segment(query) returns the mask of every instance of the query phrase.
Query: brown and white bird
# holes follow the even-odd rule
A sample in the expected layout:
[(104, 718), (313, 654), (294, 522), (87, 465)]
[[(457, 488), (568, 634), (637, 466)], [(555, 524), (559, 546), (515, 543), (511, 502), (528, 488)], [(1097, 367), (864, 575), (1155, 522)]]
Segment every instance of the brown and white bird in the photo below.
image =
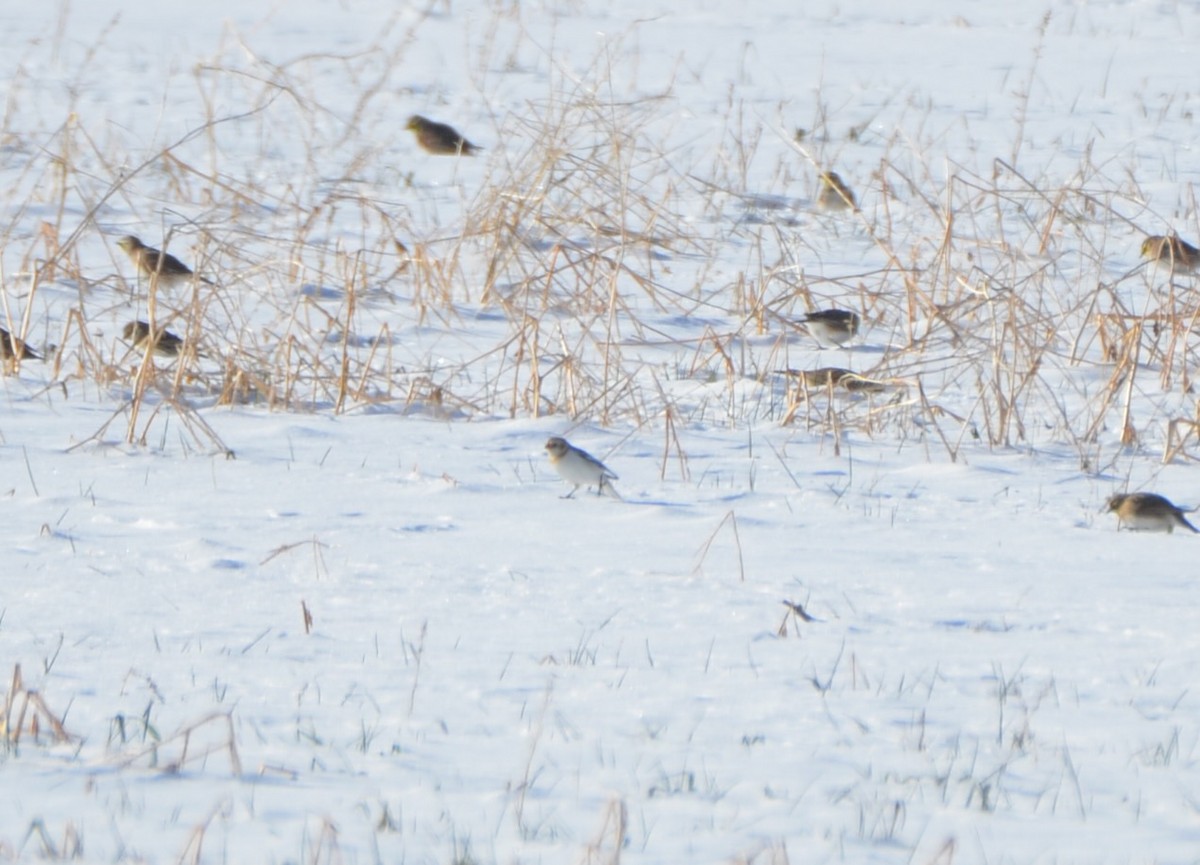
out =
[(1108, 499), (1108, 510), (1118, 515), (1118, 529), (1124, 527), (1134, 531), (1172, 532), (1179, 525), (1195, 533), (1200, 531), (1184, 517), (1185, 511), (1160, 495), (1149, 493), (1115, 494)]
[(431, 154), (444, 155), (473, 155), (482, 149), (470, 142), (455, 129), (449, 125), (431, 120), (420, 115), (413, 115), (408, 120), (405, 128), (413, 132), (420, 147)]
[(41, 356), (32, 351), (21, 339), (12, 337), (8, 330), (0, 327), (0, 358), (7, 360), (12, 360), (18, 357), (23, 360), (27, 359), (40, 360)]
[(815, 311), (806, 315), (799, 321), (817, 341), (823, 344), (841, 345), (852, 339), (859, 330), (861, 319), (857, 313), (845, 309), (831, 308), (831, 309)]
[(117, 245), (128, 255), (140, 274), (165, 286), (188, 282), (195, 278), (204, 283), (212, 285), (211, 281), (202, 276), (195, 275), (193, 271), (173, 255), (145, 245), (137, 236), (127, 235), (117, 240)]
[(585, 451), (572, 445), (561, 437), (550, 437), (546, 443), (545, 448), (551, 463), (563, 479), (573, 484), (573, 489), (563, 498), (571, 498), (581, 486), (596, 486), (597, 495), (601, 495), (606, 490), (615, 497), (620, 498), (610, 482), (619, 477), (600, 461)]
[(869, 379), (848, 369), (832, 367), (823, 367), (818, 369), (808, 370), (786, 369), (783, 373), (798, 380), (803, 388), (810, 389), (841, 388), (853, 393), (877, 393), (886, 390), (888, 386), (886, 382)]
[(1141, 247), (1141, 257), (1158, 262), (1179, 271), (1193, 271), (1200, 263), (1200, 250), (1184, 241), (1176, 235), (1166, 236), (1147, 236)]
[(149, 342), (152, 352), (164, 357), (177, 357), (183, 350), (184, 342), (181, 338), (168, 330), (162, 329), (152, 336), (151, 328), (148, 322), (140, 320), (129, 322), (123, 327), (122, 338), (143, 352), (147, 349)]
[(818, 207), (827, 210), (857, 210), (857, 205), (854, 193), (836, 172), (826, 171), (819, 175), (820, 187), (817, 198)]

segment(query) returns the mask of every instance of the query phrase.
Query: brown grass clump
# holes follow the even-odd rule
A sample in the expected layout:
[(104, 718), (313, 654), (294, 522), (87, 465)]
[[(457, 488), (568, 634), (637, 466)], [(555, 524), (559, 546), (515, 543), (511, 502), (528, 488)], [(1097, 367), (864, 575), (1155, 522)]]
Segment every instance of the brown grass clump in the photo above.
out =
[[(1146, 236), (1175, 236), (1146, 210), (1134, 168), (1094, 164), (1085, 150), (1074, 167), (1037, 172), (1000, 158), (976, 169), (944, 158), (919, 107), (884, 104), (865, 117), (827, 106), (820, 92), (800, 137), (728, 95), (702, 140), (680, 121), (673, 81), (648, 94), (615, 79), (610, 44), (583, 70), (551, 73), (544, 97), (463, 121), (480, 154), (427, 156), (398, 128), (415, 108), (386, 84), (421, 25), (395, 18), (362, 53), (306, 55), (280, 67), (226, 44), (191, 74), (203, 120), (164, 145), (145, 149), (113, 130), (101, 137), (74, 113), (43, 137), (12, 188), (39, 212), (36, 225), (0, 229), (17, 271), (5, 275), (4, 323), (14, 336), (45, 352), (48, 375), (70, 397), (115, 396), (121, 405), (96, 436), (118, 430), (129, 443), (151, 444), (168, 417), (177, 417), (197, 447), (230, 453), (207, 419), (215, 407), (345, 412), (380, 406), (447, 419), (561, 415), (610, 425), (779, 422), (838, 439), (848, 434), (932, 443), (956, 460), (967, 442), (1002, 448), (1049, 438), (1076, 446), (1082, 465), (1095, 467), (1103, 449), (1162, 443), (1173, 457), (1193, 452), (1167, 425), (1189, 414), (1200, 312), (1193, 273), (1158, 261), (1118, 272), (1113, 261), (1136, 263)], [(190, 264), (196, 277), (170, 282), (136, 273), (114, 243), (128, 232)], [(867, 398), (823, 400), (788, 385), (775, 370), (852, 368)], [(835, 306), (862, 320), (854, 339), (825, 353), (795, 327), (806, 313)], [(120, 328), (133, 319), (178, 333), (187, 349), (165, 359), (123, 343)], [(828, 201), (832, 188), (852, 190), (854, 208)], [(488, 93), (497, 67), (481, 64), (479, 92)], [(336, 106), (317, 82), (344, 80)], [(1011, 151), (1033, 165), (1022, 127)]]
[(39, 692), (26, 687), (19, 664), (14, 666), (9, 691), (5, 699), (0, 735), (9, 749), (18, 750), (23, 738), (39, 744), (43, 735), (47, 736), (52, 743), (73, 741), (74, 737), (66, 731), (61, 718), (50, 709)]

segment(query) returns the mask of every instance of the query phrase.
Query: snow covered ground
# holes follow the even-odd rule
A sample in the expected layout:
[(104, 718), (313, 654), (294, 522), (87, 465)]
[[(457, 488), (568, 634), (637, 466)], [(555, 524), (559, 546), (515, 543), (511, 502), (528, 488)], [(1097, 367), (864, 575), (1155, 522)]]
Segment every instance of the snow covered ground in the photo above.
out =
[[(3, 377), (0, 674), (6, 696), (0, 861), (559, 863), (1100, 863), (1200, 862), (1199, 538), (1119, 532), (1103, 504), (1113, 491), (1147, 489), (1196, 505), (1196, 286), (1192, 275), (1138, 264), (1145, 234), (1200, 236), (1195, 199), (1194, 9), (1173, 3), (910, 4), (648, 3), (493, 4), (215, 3), (0, 8), (4, 77), (2, 270), (8, 325), (47, 357)], [(541, 449), (562, 434), (612, 467), (622, 499), (567, 493)], [(214, 281), (152, 292), (114, 243), (125, 233), (168, 248)], [(486, 151), (471, 160), (423, 154), (403, 125), (414, 112), (453, 123)], [(123, 323), (152, 315), (196, 350), (149, 366), (120, 339)], [(847, 347), (823, 348), (791, 322), (831, 305), (859, 312), (863, 331)], [(846, 367), (886, 386), (879, 394), (798, 390), (780, 370)], [(853, 187), (861, 212), (818, 210), (818, 172), (834, 169)]]

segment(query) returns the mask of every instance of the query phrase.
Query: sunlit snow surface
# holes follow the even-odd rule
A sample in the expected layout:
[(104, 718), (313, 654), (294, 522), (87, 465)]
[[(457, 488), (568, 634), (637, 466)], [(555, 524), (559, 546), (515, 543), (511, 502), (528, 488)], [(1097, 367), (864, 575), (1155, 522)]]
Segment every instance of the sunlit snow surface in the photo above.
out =
[[(0, 672), (6, 698), (0, 861), (315, 863), (1097, 863), (1200, 862), (1200, 538), (1118, 532), (1103, 503), (1117, 489), (1153, 489), (1186, 506), (1200, 502), (1192, 439), (1164, 465), (1172, 420), (1194, 419), (1195, 334), (1145, 338), (1132, 388), (1092, 323), (1119, 302), (1139, 316), (1196, 309), (1192, 276), (1136, 266), (1143, 235), (1174, 230), (1195, 242), (1196, 10), (1175, 3), (544, 3), (101, 3), (0, 8), (4, 273), (8, 320), (39, 350), (59, 346), (58, 363), (27, 362), (3, 381)], [(487, 283), (488, 259), (462, 238), (498, 230), (474, 218), (500, 185), (513, 205), (540, 189), (512, 183), (537, 161), (538, 121), (574, 104), (636, 126), (617, 161), (636, 182), (604, 194), (628, 207), (520, 224), (514, 253), (561, 269)], [(132, 418), (136, 354), (118, 340), (123, 322), (146, 317), (146, 288), (114, 243), (128, 232), (169, 248), (223, 284), (199, 321), (170, 324), (204, 341), (186, 379), (166, 360)], [(232, 344), (281, 370), (302, 350), (324, 359), (280, 404), (218, 397)], [(612, 467), (623, 500), (568, 492), (541, 450), (548, 435), (564, 435)], [(793, 414), (779, 369), (846, 366), (894, 383), (885, 396), (814, 395)], [(637, 236), (587, 299), (526, 291), (567, 273), (617, 225)], [(828, 350), (786, 324), (805, 311), (804, 285), (814, 306), (849, 306), (865, 316), (859, 341)], [(403, 127), (414, 112), (454, 123), (486, 152), (471, 160), (424, 155)], [(818, 169), (835, 168), (857, 192), (861, 214), (815, 212)], [(546, 396), (530, 402), (518, 350), (545, 352)], [(1014, 316), (1043, 353), (1005, 357)], [(369, 384), (337, 406), (342, 358)], [(593, 170), (604, 141), (578, 141), (580, 173)], [(159, 298), (161, 316), (187, 308), (187, 290)], [(538, 346), (512, 341), (528, 316), (540, 329)], [(60, 267), (34, 278), (57, 244), (67, 249)], [(450, 296), (419, 295), (443, 271)], [(1126, 406), (1136, 441), (1120, 441)]]

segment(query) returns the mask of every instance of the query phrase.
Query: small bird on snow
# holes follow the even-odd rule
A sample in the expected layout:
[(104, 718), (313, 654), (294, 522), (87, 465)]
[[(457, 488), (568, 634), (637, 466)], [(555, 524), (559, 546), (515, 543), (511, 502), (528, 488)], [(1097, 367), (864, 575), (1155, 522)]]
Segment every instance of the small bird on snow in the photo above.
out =
[[(19, 353), (20, 359), (26, 359), (41, 360), (40, 356), (34, 352), (19, 338), (14, 339), (6, 329), (0, 327), (0, 358), (7, 360), (13, 360)], [(14, 352), (14, 345), (17, 351)]]
[(180, 283), (186, 283), (197, 277), (201, 282), (211, 285), (211, 281), (202, 276), (196, 277), (192, 270), (173, 255), (145, 245), (137, 236), (127, 235), (118, 240), (117, 244), (129, 257), (141, 275), (151, 279), (156, 279), (165, 286), (171, 286)]
[(598, 496), (607, 489), (611, 495), (620, 498), (610, 482), (619, 477), (600, 461), (585, 451), (572, 445), (561, 437), (552, 437), (546, 442), (545, 449), (551, 462), (562, 478), (574, 485), (573, 489), (563, 498), (571, 498), (581, 486), (596, 486)]
[(473, 155), (482, 148), (471, 143), (455, 129), (449, 125), (434, 121), (419, 115), (412, 115), (404, 128), (415, 133), (419, 147), (432, 154), (441, 155)]
[(798, 380), (803, 388), (811, 389), (830, 388), (842, 388), (848, 391), (875, 393), (885, 391), (888, 386), (886, 382), (869, 379), (848, 369), (832, 367), (824, 367), (819, 369), (807, 370), (788, 369), (780, 371)]
[(821, 184), (817, 199), (817, 204), (821, 209), (830, 210), (856, 210), (857, 206), (854, 193), (836, 172), (828, 171), (820, 174), (819, 179)]
[(1134, 531), (1150, 531), (1171, 533), (1176, 526), (1181, 526), (1195, 533), (1200, 533), (1184, 516), (1185, 511), (1160, 495), (1149, 493), (1115, 494), (1108, 499), (1108, 510), (1118, 515), (1118, 530), (1123, 526)]
[(1141, 248), (1141, 257), (1169, 266), (1178, 271), (1194, 271), (1200, 262), (1200, 250), (1173, 234), (1169, 236), (1148, 236), (1144, 241)]
[(129, 322), (123, 327), (122, 338), (144, 352), (148, 342), (152, 342), (152, 349), (156, 354), (166, 357), (176, 357), (181, 353), (184, 346), (184, 340), (168, 330), (160, 329), (151, 341), (151, 329), (149, 323), (140, 320)]
[(861, 320), (857, 313), (843, 309), (831, 308), (831, 309), (815, 311), (804, 316), (800, 322), (817, 341), (823, 344), (843, 345), (857, 334)]

